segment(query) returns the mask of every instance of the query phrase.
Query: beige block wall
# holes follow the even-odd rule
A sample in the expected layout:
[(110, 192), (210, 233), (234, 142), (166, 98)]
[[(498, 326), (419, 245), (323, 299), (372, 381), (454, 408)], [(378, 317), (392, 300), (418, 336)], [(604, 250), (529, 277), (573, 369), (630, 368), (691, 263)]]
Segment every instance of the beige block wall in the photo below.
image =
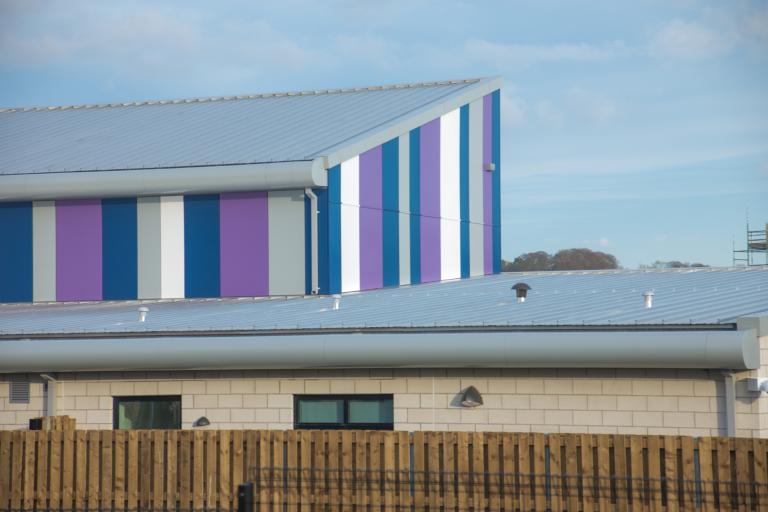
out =
[[(722, 373), (696, 370), (608, 369), (433, 369), (427, 370), (232, 371), (228, 372), (152, 372), (59, 374), (57, 413), (75, 417), (80, 428), (111, 429), (113, 396), (148, 395), (182, 395), (182, 428), (191, 428), (194, 421), (201, 416), (208, 417), (213, 428), (291, 429), (293, 422), (293, 394), (363, 393), (390, 393), (394, 395), (395, 428), (399, 430), (434, 430), (571, 432), (645, 434), (672, 434), (704, 436), (725, 434), (724, 391)], [(741, 436), (765, 435), (765, 399), (747, 391), (743, 381), (737, 384), (737, 434)], [(29, 418), (42, 414), (42, 383), (32, 383), (32, 399), (29, 405), (8, 404), (8, 383), (0, 384), (0, 429), (26, 428)], [(471, 384), (483, 394), (484, 405), (474, 409), (463, 408), (458, 403), (458, 393)], [(745, 372), (736, 377), (742, 379), (755, 373)]]
[[(83, 373), (59, 374), (57, 412), (75, 417), (80, 428), (112, 429), (112, 403), (115, 396), (148, 395), (182, 395), (182, 428), (190, 428), (197, 418), (204, 415), (211, 420), (211, 428), (291, 429), (293, 422), (293, 394), (390, 393), (394, 395), (395, 428), (399, 430), (434, 430), (571, 432), (645, 434), (673, 434), (703, 436), (725, 434), (725, 410), (723, 377), (720, 371), (636, 369), (414, 369), (410, 370), (367, 370)], [(736, 435), (747, 437), (768, 437), (768, 395), (748, 392), (745, 379), (758, 376), (768, 377), (768, 338), (761, 337), (761, 367), (756, 371), (736, 373)], [(10, 404), (7, 378), (0, 375), (0, 429), (27, 428), (29, 419), (43, 414), (43, 382), (38, 376), (31, 376), (30, 404)], [(457, 402), (458, 393), (471, 384), (483, 394), (484, 405), (474, 409), (462, 408)]]

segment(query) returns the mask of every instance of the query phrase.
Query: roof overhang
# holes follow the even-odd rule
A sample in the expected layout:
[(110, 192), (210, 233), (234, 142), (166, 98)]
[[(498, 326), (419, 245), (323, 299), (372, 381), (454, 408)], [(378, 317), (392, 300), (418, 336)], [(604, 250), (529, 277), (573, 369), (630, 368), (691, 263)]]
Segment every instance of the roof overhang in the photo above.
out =
[(500, 368), (509, 367), (532, 368), (633, 368), (754, 369), (759, 366), (759, 345), (756, 330), (751, 329), (726, 331), (526, 332), (431, 332), (307, 334), (224, 336), (197, 335), (161, 337), (22, 339), (0, 341), (0, 373), (40, 372), (174, 370), (302, 369), (343, 368)]
[(431, 103), (404, 116), (372, 128), (368, 131), (350, 140), (344, 141), (332, 147), (324, 149), (321, 154), (326, 155), (328, 167), (332, 167), (363, 152), (408, 132), (462, 106), (500, 89), (503, 82), (501, 76), (484, 78), (454, 94), (442, 100)]
[(54, 199), (76, 199), (110, 197), (213, 193), (262, 190), (280, 190), (327, 186), (326, 163), (324, 157), (312, 160), (209, 166), (65, 172), (6, 175), (0, 175), (0, 201), (22, 201)]

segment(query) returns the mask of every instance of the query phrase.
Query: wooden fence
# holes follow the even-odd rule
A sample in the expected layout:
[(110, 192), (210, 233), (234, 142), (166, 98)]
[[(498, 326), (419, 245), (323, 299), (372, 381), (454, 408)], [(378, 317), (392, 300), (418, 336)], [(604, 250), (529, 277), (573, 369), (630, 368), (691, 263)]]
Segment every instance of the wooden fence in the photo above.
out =
[(254, 481), (254, 502), (256, 511), (544, 511), (591, 511), (768, 510), (767, 440), (749, 439), (602, 435), (420, 432), (303, 431), (20, 431), (0, 433), (0, 510), (234, 510), (237, 506), (237, 484)]

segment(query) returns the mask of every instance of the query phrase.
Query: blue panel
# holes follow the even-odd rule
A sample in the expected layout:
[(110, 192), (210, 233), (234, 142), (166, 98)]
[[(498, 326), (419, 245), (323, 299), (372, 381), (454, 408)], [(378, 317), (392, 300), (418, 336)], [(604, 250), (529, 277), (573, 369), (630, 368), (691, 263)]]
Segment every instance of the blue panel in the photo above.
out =
[(327, 215), (328, 243), (328, 288), (326, 293), (334, 294), (341, 293), (341, 212), (340, 205), (341, 177), (340, 164), (328, 170), (328, 211)]
[(460, 217), (461, 221), (460, 230), (460, 248), (461, 278), (467, 278), (470, 274), (470, 247), (469, 234), (470, 230), (469, 219), (469, 105), (463, 105), (460, 110)]
[(500, 90), (495, 90), (492, 95), (493, 125), (492, 153), (495, 170), (493, 174), (493, 204), (492, 217), (494, 229), (493, 240), (493, 272), (498, 274), (501, 270), (501, 224), (500, 191), (501, 183), (500, 146)]
[(190, 298), (201, 297), (215, 297), (220, 296), (220, 220), (219, 195), (184, 196), (185, 296)]
[(421, 282), (420, 251), (420, 136), (420, 129), (417, 128), (410, 131), (409, 136), (410, 155), (409, 156), (409, 184), (410, 226), (410, 266), (411, 284), (417, 284)]
[(33, 243), (32, 202), (16, 202), (14, 203), (0, 203), (0, 236), (3, 240), (0, 244), (0, 302), (30, 302), (33, 298)]
[(399, 171), (399, 139), (395, 138), (382, 145), (382, 190), (383, 224), (383, 286), (399, 286), (399, 181), (398, 177)]
[(128, 300), (137, 298), (137, 203), (136, 198), (102, 199), (102, 260), (103, 270), (102, 295), (104, 300)]
[(305, 252), (305, 295), (310, 295), (312, 292), (311, 282), (312, 284), (311, 245), (311, 201), (305, 194), (304, 199), (304, 214)]

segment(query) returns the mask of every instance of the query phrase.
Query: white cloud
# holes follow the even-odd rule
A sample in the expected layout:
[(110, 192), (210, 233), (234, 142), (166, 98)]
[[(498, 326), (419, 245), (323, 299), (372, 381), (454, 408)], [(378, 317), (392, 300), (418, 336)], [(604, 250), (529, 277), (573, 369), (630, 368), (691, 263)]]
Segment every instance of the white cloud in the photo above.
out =
[(611, 242), (607, 238), (603, 237), (598, 240), (598, 245), (603, 248), (611, 246)]
[(729, 33), (711, 28), (699, 23), (677, 19), (667, 23), (653, 36), (650, 50), (652, 55), (663, 59), (700, 60), (724, 56), (732, 51), (735, 43), (734, 37)]
[(612, 42), (600, 45), (595, 45), (583, 43), (569, 44), (536, 45), (522, 44), (507, 44), (497, 43), (481, 39), (468, 39), (464, 45), (464, 56), (471, 60), (495, 67), (502, 70), (527, 66), (539, 63), (565, 61), (593, 61), (610, 59), (628, 51), (621, 42)]
[(617, 117), (618, 113), (618, 108), (614, 100), (605, 96), (584, 89), (580, 87), (573, 87), (566, 92), (566, 100), (570, 111), (579, 118), (590, 120), (599, 123), (605, 123), (610, 121)]
[(513, 86), (507, 85), (502, 89), (501, 106), (501, 119), (503, 127), (508, 128), (513, 128), (524, 124), (527, 118), (526, 105), (525, 101), (516, 94)]

